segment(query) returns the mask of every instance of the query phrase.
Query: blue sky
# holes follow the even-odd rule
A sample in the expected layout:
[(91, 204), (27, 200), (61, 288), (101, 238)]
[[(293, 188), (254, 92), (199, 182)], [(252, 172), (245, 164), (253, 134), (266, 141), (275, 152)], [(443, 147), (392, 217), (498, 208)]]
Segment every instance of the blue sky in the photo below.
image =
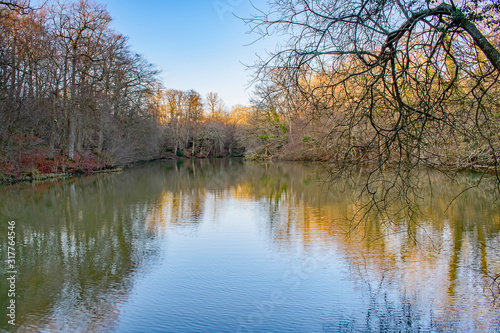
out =
[[(161, 76), (165, 87), (183, 90), (194, 89), (204, 97), (209, 92), (217, 92), (229, 107), (236, 104), (247, 104), (251, 90), (247, 88), (251, 73), (243, 64), (253, 64), (256, 59), (256, 54), (265, 55), (265, 50), (274, 50), (273, 41), (260, 41), (250, 46), (244, 46), (256, 40), (257, 36), (246, 34), (249, 29), (239, 18), (233, 17), (233, 13), (242, 17), (248, 17), (256, 12), (249, 0), (147, 0), (143, 1), (131, 0), (100, 0), (106, 4), (113, 19), (113, 26), (116, 31), (128, 37), (133, 51), (144, 55), (148, 61), (156, 65), (162, 72)], [(266, 8), (266, 0), (252, 0), (253, 5), (260, 9)]]

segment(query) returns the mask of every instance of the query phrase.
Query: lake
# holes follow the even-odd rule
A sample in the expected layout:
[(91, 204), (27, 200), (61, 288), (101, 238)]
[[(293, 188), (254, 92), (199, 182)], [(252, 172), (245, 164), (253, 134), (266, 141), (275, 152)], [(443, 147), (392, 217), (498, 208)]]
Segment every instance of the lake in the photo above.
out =
[[(500, 306), (495, 300), (494, 276), (500, 273), (500, 210), (493, 197), (494, 187), (486, 178), (481, 186), (469, 190), (455, 200), (456, 195), (475, 182), (477, 175), (462, 175), (454, 182), (438, 174), (432, 175), (432, 186), (423, 189), (418, 216), (410, 223), (404, 217), (393, 221), (346, 219), (359, 209), (355, 190), (331, 183), (323, 165), (296, 163), (254, 163), (233, 159), (159, 161), (134, 167), (119, 173), (94, 175), (59, 181), (0, 187), (0, 205), (2, 269), (0, 304), (2, 309), (1, 330), (22, 332), (431, 332), (500, 331)], [(16, 243), (15, 250), (15, 328), (8, 324), (5, 311), (9, 305), (7, 271), (8, 221), (15, 221)]]

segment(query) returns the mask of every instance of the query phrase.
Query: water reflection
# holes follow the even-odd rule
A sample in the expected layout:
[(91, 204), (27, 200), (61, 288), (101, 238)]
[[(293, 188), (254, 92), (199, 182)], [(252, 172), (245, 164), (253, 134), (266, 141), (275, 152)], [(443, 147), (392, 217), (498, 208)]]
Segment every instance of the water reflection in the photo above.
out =
[[(132, 286), (134, 273), (151, 264), (158, 251), (158, 243), (144, 227), (144, 220), (148, 214), (148, 207), (155, 204), (154, 194), (162, 188), (148, 177), (116, 177), (106, 175), (97, 177), (76, 179), (68, 182), (48, 183), (1, 189), (0, 219), (17, 221), (17, 269), (19, 273), (17, 283), (17, 331), (73, 331), (77, 328), (83, 328), (87, 331), (109, 330), (120, 314), (117, 305), (125, 299)], [(8, 301), (2, 293), (0, 306), (5, 310)], [(6, 253), (7, 243), (1, 242), (2, 253)], [(5, 320), (2, 315), (2, 329), (9, 328)], [(6, 284), (2, 278), (0, 290), (6, 290)], [(6, 240), (5, 228), (0, 236)]]
[[(387, 225), (376, 219), (369, 221), (354, 220), (356, 233), (347, 233), (353, 224), (344, 219), (358, 210), (356, 192), (344, 185), (342, 192), (326, 182), (320, 165), (292, 163), (257, 164), (225, 159), (215, 160), (161, 162), (144, 165), (118, 174), (81, 178), (71, 181), (0, 189), (0, 219), (18, 221), (18, 321), (21, 331), (45, 330), (62, 331), (136, 331), (140, 329), (179, 331), (307, 331), (311, 332), (366, 331), (448, 331), (495, 330), (499, 328), (499, 311), (486, 287), (491, 283), (489, 276), (500, 273), (499, 237), (500, 217), (486, 180), (482, 187), (468, 191), (448, 206), (455, 196), (468, 186), (471, 179), (465, 176), (457, 183), (433, 174), (433, 186), (424, 190), (417, 223), (408, 223), (404, 218)], [(147, 319), (133, 316), (147, 302), (154, 310)], [(8, 299), (1, 295), (1, 307), (5, 309)], [(7, 284), (3, 279), (0, 283), (3, 291)], [(2, 253), (6, 252), (6, 244), (2, 242)]]

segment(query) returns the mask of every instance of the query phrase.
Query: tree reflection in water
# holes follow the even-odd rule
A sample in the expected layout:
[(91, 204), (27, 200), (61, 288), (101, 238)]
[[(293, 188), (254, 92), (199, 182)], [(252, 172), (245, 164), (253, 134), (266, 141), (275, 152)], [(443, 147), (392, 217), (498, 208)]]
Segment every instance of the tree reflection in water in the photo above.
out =
[[(96, 177), (86, 177), (61, 182), (19, 186), (1, 189), (0, 219), (17, 221), (17, 270), (19, 274), (17, 282), (17, 331), (72, 331), (85, 326), (87, 331), (100, 331), (111, 329), (120, 313), (119, 307), (132, 288), (133, 276), (153, 263), (157, 254), (159, 245), (153, 234), (144, 229), (144, 221), (148, 213), (148, 206), (155, 204), (155, 195), (161, 188), (148, 177), (115, 177), (111, 175), (103, 175)], [(2, 293), (0, 306), (5, 309), (9, 300)], [(10, 328), (2, 316), (2, 329)], [(6, 253), (7, 244), (1, 242), (2, 253)], [(0, 284), (2, 291), (6, 285), (3, 278)], [(2, 239), (6, 239), (5, 230), (2, 230)]]
[[(163, 195), (163, 208), (159, 209), (171, 223), (200, 220), (191, 216), (180, 218), (182, 212), (195, 212), (208, 200), (222, 200), (229, 197), (262, 203), (268, 212), (266, 232), (280, 251), (296, 251), (299, 246), (304, 254), (317, 248), (319, 239), (323, 247), (340, 246), (351, 264), (352, 274), (360, 283), (360, 288), (368, 292), (370, 301), (364, 311), (366, 321), (352, 319), (347, 326), (356, 330), (395, 330), (402, 331), (437, 328), (441, 330), (456, 329), (481, 329), (481, 326), (468, 327), (470, 323), (481, 322), (480, 318), (490, 318), (496, 314), (491, 296), (483, 290), (492, 282), (488, 276), (500, 272), (498, 235), (500, 228), (500, 215), (490, 190), (488, 180), (480, 187), (469, 190), (455, 199), (456, 195), (475, 183), (466, 175), (460, 176), (458, 180), (452, 181), (437, 173), (424, 176), (432, 178), (429, 187), (422, 189), (422, 199), (418, 204), (418, 213), (411, 222), (403, 216), (395, 216), (391, 223), (372, 217), (367, 220), (352, 220), (360, 208), (356, 188), (344, 185), (336, 186), (325, 183), (328, 173), (323, 174), (323, 166), (291, 163), (249, 164), (230, 161), (191, 161), (174, 170), (176, 182), (170, 183)], [(337, 324), (325, 324), (325, 329), (341, 329)], [(157, 223), (163, 219), (156, 217), (149, 219)], [(159, 225), (151, 225), (151, 230), (158, 230)], [(357, 226), (353, 233), (352, 225)]]
[[(236, 159), (166, 161), (142, 165), (121, 173), (79, 178), (75, 180), (1, 188), (0, 216), (2, 220), (16, 220), (18, 224), (18, 316), (21, 330), (70, 330), (83, 327), (88, 331), (112, 330), (120, 315), (120, 306), (126, 302), (138, 275), (144, 275), (159, 262), (170, 232), (197, 234), (201, 224), (220, 220), (219, 203), (228, 200), (258, 205), (265, 214), (265, 220), (257, 222), (260, 233), (270, 240), (275, 253), (282, 257), (310, 258), (321, 252), (336, 251), (349, 263), (349, 276), (364, 296), (363, 302), (353, 309), (335, 308), (323, 325), (323, 331), (367, 331), (470, 330), (491, 329), (491, 322), (498, 322), (498, 309), (486, 287), (491, 285), (491, 276), (500, 273), (499, 237), (500, 215), (486, 181), (479, 187), (466, 192), (449, 206), (455, 196), (468, 186), (471, 176), (463, 176), (456, 183), (432, 173), (432, 187), (424, 188), (418, 207), (419, 213), (411, 223), (401, 215), (390, 223), (375, 216), (365, 220), (352, 219), (360, 208), (355, 186), (327, 183), (323, 165), (292, 163), (247, 163)], [(1, 307), (6, 308), (8, 300), (1, 294)], [(2, 254), (6, 251), (6, 244), (1, 242)], [(0, 285), (3, 291), (7, 281), (1, 280)], [(6, 240), (5, 227), (0, 236)]]

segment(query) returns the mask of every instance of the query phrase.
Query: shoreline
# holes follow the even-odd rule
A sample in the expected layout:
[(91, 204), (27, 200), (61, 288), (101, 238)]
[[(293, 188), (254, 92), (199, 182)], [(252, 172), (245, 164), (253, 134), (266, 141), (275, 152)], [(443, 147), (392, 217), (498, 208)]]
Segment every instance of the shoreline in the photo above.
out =
[(0, 180), (0, 187), (26, 183), (38, 183), (55, 180), (67, 179), (82, 176), (88, 176), (96, 174), (105, 173), (111, 173), (120, 172), (124, 170), (124, 166), (118, 166), (112, 168), (104, 169), (80, 171), (80, 170), (63, 173), (57, 173), (39, 174), (28, 176), (30, 175), (25, 175), (18, 177), (13, 177), (3, 176)]
[[(125, 169), (130, 168), (145, 163), (165, 160), (180, 160), (205, 159), (211, 157), (190, 156), (177, 156), (173, 154), (146, 160), (140, 160), (120, 165), (111, 166), (107, 165), (96, 168), (76, 169), (72, 169), (68, 172), (49, 173), (21, 174), (17, 171), (18, 176), (12, 173), (8, 175), (0, 173), (0, 188), (11, 185), (26, 183), (40, 183), (53, 180), (68, 179), (83, 176), (87, 176), (104, 173), (117, 173), (121, 172)], [(492, 166), (470, 166), (454, 167), (443, 165), (441, 171), (444, 171), (460, 173), (469, 172), (485, 174), (496, 175), (498, 171)], [(309, 160), (295, 160), (276, 158), (257, 158), (253, 157), (243, 157), (243, 160), (250, 162), (275, 162), (282, 161), (308, 163), (312, 163), (319, 162), (328, 163), (327, 161)], [(234, 157), (232, 156), (224, 156), (222, 157), (212, 157), (213, 158)]]
[(28, 183), (39, 183), (54, 180), (75, 178), (73, 177), (87, 176), (104, 173), (116, 173), (121, 172), (125, 169), (130, 168), (145, 163), (164, 160), (179, 160), (200, 159), (204, 159), (208, 157), (184, 157), (176, 156), (172, 154), (172, 155), (163, 156), (156, 158), (145, 160), (140, 160), (124, 164), (112, 166), (104, 166), (96, 168), (75, 169), (71, 169), (71, 171), (65, 172), (48, 172), (46, 173), (42, 172), (34, 174), (22, 174), (20, 169), (8, 174), (0, 173), (0, 188), (3, 187), (17, 184)]

